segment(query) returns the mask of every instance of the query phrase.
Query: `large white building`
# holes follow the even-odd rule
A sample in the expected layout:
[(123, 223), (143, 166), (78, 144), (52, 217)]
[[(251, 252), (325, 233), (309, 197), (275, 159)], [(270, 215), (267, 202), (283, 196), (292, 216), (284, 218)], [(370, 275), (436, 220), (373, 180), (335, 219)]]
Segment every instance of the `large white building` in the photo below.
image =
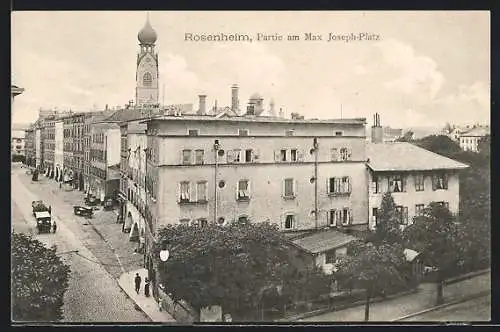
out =
[(490, 135), (490, 131), (488, 127), (478, 126), (466, 132), (461, 134), (459, 138), (459, 145), (464, 151), (468, 151), (479, 152), (479, 144), (486, 136)]

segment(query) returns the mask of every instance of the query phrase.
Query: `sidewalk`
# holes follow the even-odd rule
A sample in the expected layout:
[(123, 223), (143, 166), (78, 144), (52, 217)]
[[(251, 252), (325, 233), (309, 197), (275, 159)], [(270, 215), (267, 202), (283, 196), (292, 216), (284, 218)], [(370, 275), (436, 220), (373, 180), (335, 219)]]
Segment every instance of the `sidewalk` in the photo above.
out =
[[(426, 283), (420, 285), (419, 292), (388, 300), (370, 304), (370, 321), (393, 321), (399, 318), (434, 307), (436, 298), (436, 284)], [(444, 287), (444, 294), (445, 302), (448, 303), (467, 298), (481, 292), (491, 290), (491, 273), (476, 276), (476, 277), (451, 284)], [(301, 319), (297, 320), (300, 322), (321, 322), (325, 321), (332, 322), (348, 322), (364, 321), (364, 305), (361, 305), (343, 310), (331, 312)]]
[[(147, 270), (143, 268), (133, 271), (128, 272), (122, 275), (118, 280), (118, 284), (122, 289), (136, 304), (153, 322), (161, 322), (174, 323), (176, 322), (173, 318), (168, 312), (164, 311), (159, 311), (158, 304), (153, 297), (154, 296), (146, 297), (144, 295), (144, 281), (147, 276)], [(134, 279), (137, 272), (142, 277), (141, 289), (138, 295), (135, 290)]]

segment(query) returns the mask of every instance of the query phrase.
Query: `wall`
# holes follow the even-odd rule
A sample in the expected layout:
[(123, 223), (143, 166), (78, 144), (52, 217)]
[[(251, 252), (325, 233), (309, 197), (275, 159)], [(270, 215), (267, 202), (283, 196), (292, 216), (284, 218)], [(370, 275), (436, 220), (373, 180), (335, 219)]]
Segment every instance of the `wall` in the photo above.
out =
[[(434, 202), (444, 201), (449, 203), (449, 208), (452, 213), (458, 213), (459, 201), (459, 173), (456, 171), (447, 171), (448, 177), (448, 190), (432, 190), (432, 172), (425, 172), (424, 183), (424, 191), (416, 191), (415, 188), (414, 176), (415, 172), (407, 172), (406, 185), (406, 192), (396, 193), (391, 193), (396, 205), (408, 207), (408, 222), (411, 223), (415, 213), (415, 204), (424, 204), (426, 207), (430, 202)], [(369, 171), (369, 211), (370, 228), (374, 229), (374, 223), (372, 211), (375, 207), (379, 208), (381, 204), (383, 193), (388, 190), (388, 184), (387, 173), (376, 172), (376, 176), (380, 179), (381, 184), (380, 193), (373, 193), (371, 186), (373, 175), (374, 173)]]
[(269, 135), (276, 136), (285, 136), (285, 131), (292, 129), (294, 130), (294, 136), (334, 136), (336, 131), (341, 131), (343, 136), (355, 136), (364, 137), (366, 136), (364, 124), (358, 123), (354, 124), (344, 123), (320, 123), (306, 122), (304, 123), (291, 121), (287, 123), (273, 122), (242, 122), (218, 120), (206, 121), (184, 120), (181, 118), (178, 120), (155, 122), (149, 123), (148, 128), (153, 128), (157, 129), (160, 135), (172, 135), (183, 136), (187, 135), (189, 129), (199, 129), (199, 135), (219, 136), (228, 135), (238, 135), (238, 129), (249, 129), (249, 136)]
[(61, 121), (57, 121), (59, 122), (55, 122), (55, 137), (54, 141), (55, 141), (54, 161), (56, 168), (57, 166), (61, 169), (62, 169), (64, 164), (63, 137), (63, 122)]
[(118, 165), (120, 162), (120, 130), (117, 126), (117, 128), (109, 129), (105, 132), (106, 139), (107, 144), (106, 149), (107, 158), (106, 162), (108, 166)]
[(41, 160), (42, 156), (41, 151), (42, 153), (41, 146), (42, 142), (41, 141), (41, 131), (40, 129), (36, 129), (35, 134), (35, 152), (36, 164), (37, 166), (41, 164)]
[[(314, 173), (314, 166), (310, 164), (300, 164), (236, 165), (225, 165), (218, 167), (217, 181), (224, 180), (225, 188), (217, 188), (217, 217), (224, 217), (227, 221), (236, 219), (241, 216), (247, 216), (256, 221), (268, 221), (279, 224), (284, 229), (285, 213), (295, 213), (297, 222), (297, 229), (309, 229), (315, 227), (315, 218), (311, 213), (314, 209), (314, 185), (309, 182)], [(158, 213), (158, 224), (178, 223), (180, 219), (189, 219), (206, 218), (210, 221), (214, 220), (214, 167), (192, 166), (184, 168), (173, 168), (165, 167), (158, 169), (159, 175), (159, 189), (157, 206), (162, 206)], [(353, 224), (366, 224), (368, 220), (367, 209), (368, 211), (366, 169), (364, 163), (325, 163), (318, 166), (318, 191), (319, 227), (327, 225), (327, 211), (333, 208), (351, 207), (352, 211)], [(208, 203), (202, 204), (193, 203), (185, 204), (178, 204), (180, 181), (191, 181), (191, 194), (193, 197), (195, 182), (200, 181), (207, 181)], [(327, 178), (335, 176), (351, 176), (351, 195), (331, 197), (327, 194)], [(240, 179), (250, 179), (250, 200), (246, 202), (237, 202), (236, 197), (237, 192), (236, 187)], [(283, 198), (283, 182), (285, 178), (293, 178), (296, 182), (295, 199)]]

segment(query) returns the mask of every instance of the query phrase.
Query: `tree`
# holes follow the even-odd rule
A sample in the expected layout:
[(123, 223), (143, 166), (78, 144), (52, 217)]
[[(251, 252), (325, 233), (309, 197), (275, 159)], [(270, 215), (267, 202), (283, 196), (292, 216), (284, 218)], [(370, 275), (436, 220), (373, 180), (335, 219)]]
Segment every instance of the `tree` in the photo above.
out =
[(17, 233), (13, 233), (11, 246), (12, 250), (12, 272), (11, 279), (13, 318), (14, 321), (39, 321), (50, 322), (62, 319), (62, 314), (63, 296), (68, 287), (70, 269), (56, 254), (56, 247), (48, 248), (44, 246), (44, 244), (28, 235)]
[(462, 151), (459, 145), (454, 141), (447, 136), (443, 135), (431, 135), (423, 138), (419, 140), (415, 141), (415, 144), (420, 147), (433, 152), (443, 155), (447, 157), (453, 158), (453, 155)]
[(437, 281), (438, 286), (437, 293), (437, 304), (443, 304), (443, 280), (453, 274), (459, 261), (460, 246), (458, 242), (460, 238), (459, 231), (454, 217), (446, 206), (432, 201), (423, 211), (422, 215), (414, 217), (414, 223), (406, 228), (403, 233), (407, 243), (408, 247), (421, 253), (426, 261), (433, 266), (437, 268)]
[(351, 288), (356, 288), (363, 289), (366, 295), (365, 310), (365, 321), (369, 320), (370, 301), (372, 297), (382, 294), (396, 287), (403, 285), (404, 281), (399, 271), (401, 266), (406, 263), (402, 245), (396, 244), (389, 244), (385, 243), (377, 246), (371, 243), (365, 243), (361, 241), (357, 241), (349, 246), (348, 255), (343, 258), (339, 265), (339, 269), (335, 275), (340, 281)]
[(378, 209), (377, 216), (377, 223), (375, 231), (373, 235), (369, 238), (369, 242), (372, 242), (377, 245), (386, 242), (390, 244), (395, 243), (402, 243), (402, 240), (400, 226), (400, 221), (398, 215), (396, 211), (396, 205), (392, 196), (390, 192), (385, 192), (383, 196), (380, 208)]
[(159, 251), (163, 248), (170, 248), (170, 257), (166, 263), (158, 261), (161, 281), (176, 300), (183, 299), (197, 309), (213, 305), (221, 305), (224, 310), (231, 311), (234, 318), (243, 317), (244, 313), (253, 312), (260, 306), (263, 290), (283, 285), (283, 280), (293, 274), (289, 258), (286, 238), (278, 231), (277, 226), (266, 223), (233, 223), (227, 226), (208, 225), (204, 226), (191, 226), (183, 225), (165, 227), (159, 231), (159, 242), (154, 249), (156, 253), (154, 257), (159, 257)]

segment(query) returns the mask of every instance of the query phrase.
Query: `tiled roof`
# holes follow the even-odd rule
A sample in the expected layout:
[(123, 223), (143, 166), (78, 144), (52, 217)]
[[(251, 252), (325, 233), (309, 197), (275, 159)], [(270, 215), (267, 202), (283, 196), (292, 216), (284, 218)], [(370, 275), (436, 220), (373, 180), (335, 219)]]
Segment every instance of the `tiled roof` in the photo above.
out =
[(375, 171), (399, 171), (422, 170), (449, 169), (460, 169), (467, 168), (468, 165), (440, 155), (416, 146), (410, 143), (404, 142), (392, 142), (388, 143), (368, 143), (366, 149), (368, 160), (368, 166)]
[(143, 109), (132, 108), (128, 109), (122, 109), (115, 112), (104, 121), (111, 122), (115, 122), (120, 123), (127, 122), (135, 120), (146, 119), (150, 117), (155, 116), (161, 115), (163, 111), (159, 109)]
[(481, 127), (476, 127), (460, 135), (469, 137), (468, 136), (473, 137), (471, 136), (477, 137), (481, 137), (485, 136), (490, 135), (490, 133), (489, 128)]
[(355, 240), (356, 240), (356, 237), (340, 232), (336, 230), (323, 230), (311, 234), (311, 235), (303, 237), (298, 239), (292, 240), (292, 243), (306, 251), (315, 254), (342, 247)]

